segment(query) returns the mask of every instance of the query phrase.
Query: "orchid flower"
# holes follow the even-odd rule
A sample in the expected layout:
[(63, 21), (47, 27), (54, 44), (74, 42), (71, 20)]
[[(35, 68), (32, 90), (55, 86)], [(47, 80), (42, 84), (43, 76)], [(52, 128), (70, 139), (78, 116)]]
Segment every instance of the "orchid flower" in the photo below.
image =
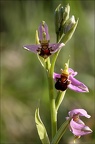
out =
[(86, 85), (85, 85), (81, 82), (74, 78), (75, 75), (76, 77), (77, 73), (78, 72), (74, 72), (74, 70), (70, 68), (68, 68), (68, 64), (65, 64), (65, 69), (63, 69), (65, 70), (61, 69), (61, 74), (55, 73), (53, 75), (54, 80), (56, 81), (55, 86), (56, 89), (59, 90), (63, 91), (67, 89), (68, 88), (74, 91), (79, 92), (88, 92), (89, 91)]
[(66, 44), (62, 43), (55, 43), (51, 44), (49, 43), (50, 41), (50, 37), (48, 32), (48, 28), (47, 24), (43, 21), (40, 25), (38, 29), (38, 32), (39, 44), (35, 45), (27, 45), (23, 47), (28, 50), (37, 54), (37, 53), (42, 57), (45, 59), (49, 56), (56, 52)]
[(83, 109), (74, 109), (70, 111), (69, 111), (68, 115), (70, 116), (65, 118), (67, 119), (71, 118), (70, 124), (69, 127), (71, 132), (76, 136), (77, 136), (78, 139), (80, 136), (81, 136), (89, 134), (93, 131), (87, 126), (85, 124), (79, 117), (79, 116), (83, 116), (87, 118), (90, 118), (91, 116), (87, 114), (87, 112)]

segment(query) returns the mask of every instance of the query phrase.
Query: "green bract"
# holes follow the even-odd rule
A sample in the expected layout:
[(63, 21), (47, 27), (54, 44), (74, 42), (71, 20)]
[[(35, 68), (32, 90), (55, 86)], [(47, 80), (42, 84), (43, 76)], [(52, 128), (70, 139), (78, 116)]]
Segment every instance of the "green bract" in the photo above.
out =
[(36, 125), (40, 139), (42, 143), (43, 144), (50, 144), (49, 140), (46, 129), (40, 117), (39, 113), (39, 109), (40, 108), (36, 109), (35, 115), (35, 119)]

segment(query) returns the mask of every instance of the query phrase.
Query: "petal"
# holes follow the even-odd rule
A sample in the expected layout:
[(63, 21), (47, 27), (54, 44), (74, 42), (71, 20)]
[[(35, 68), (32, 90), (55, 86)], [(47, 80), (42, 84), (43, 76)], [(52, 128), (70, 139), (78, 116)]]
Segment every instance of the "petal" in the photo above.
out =
[(28, 50), (37, 54), (37, 51), (39, 47), (40, 49), (40, 45), (27, 45), (23, 47)]
[(92, 130), (87, 126), (86, 126), (81, 130), (84, 130), (86, 132), (90, 132), (91, 134)]
[(74, 69), (69, 68), (68, 71), (69, 69), (69, 74), (73, 76), (73, 77), (77, 75), (78, 73), (73, 70)]
[(53, 44), (49, 44), (49, 48), (51, 48), (51, 51), (49, 52), (54, 53), (56, 52), (66, 44), (63, 43), (55, 43)]
[(62, 74), (55, 73), (53, 73), (53, 78), (55, 81), (62, 76), (60, 75)]
[(92, 132), (92, 131), (89, 127), (84, 124), (79, 124), (74, 121), (73, 122), (73, 118), (70, 123), (70, 129), (73, 134), (77, 136), (87, 135), (88, 134)]
[(72, 117), (77, 114), (80, 116), (86, 116), (84, 117), (90, 118), (91, 116), (87, 114), (87, 112), (83, 109), (74, 109), (70, 111), (69, 111), (68, 115), (71, 117)]
[(74, 76), (69, 76), (69, 80), (72, 82), (68, 85), (68, 89), (69, 88), (77, 92), (89, 92), (89, 91), (86, 85), (85, 85), (81, 82), (74, 78), (72, 77)]
[(39, 40), (42, 41), (43, 39), (43, 32), (47, 33), (46, 34), (46, 40), (50, 40), (50, 37), (48, 31), (48, 27), (46, 23), (44, 22), (42, 22), (39, 27), (38, 30), (39, 36)]

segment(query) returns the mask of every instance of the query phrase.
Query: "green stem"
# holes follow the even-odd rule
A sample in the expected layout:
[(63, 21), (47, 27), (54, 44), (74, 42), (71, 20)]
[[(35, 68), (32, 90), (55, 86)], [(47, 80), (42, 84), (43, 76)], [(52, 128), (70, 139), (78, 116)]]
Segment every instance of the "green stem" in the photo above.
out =
[(57, 113), (55, 103), (54, 88), (53, 76), (54, 68), (57, 57), (59, 53), (59, 52), (60, 51), (56, 52), (53, 56), (52, 62), (48, 73), (48, 77), (49, 87), (49, 92), (50, 104), (51, 118), (51, 124), (52, 138), (52, 140), (55, 135), (57, 131)]
[(58, 42), (60, 37), (59, 36), (59, 32), (57, 32), (56, 35), (56, 42)]
[[(49, 90), (50, 104), (51, 118), (51, 124), (52, 138), (54, 137), (57, 131), (57, 111), (55, 101), (54, 90), (53, 75), (55, 64), (57, 58), (60, 51), (61, 50), (58, 51), (53, 55), (51, 65), (48, 72), (48, 78), (49, 86)], [(60, 37), (58, 33), (57, 36), (57, 42), (59, 42)]]
[(56, 60), (60, 51), (60, 50), (55, 53), (54, 54), (52, 57), (52, 60), (51, 71), (54, 72), (54, 68)]
[(53, 74), (51, 70), (51, 67), (50, 70), (48, 74), (50, 74), (48, 76), (49, 88), (49, 92), (50, 104), (51, 118), (51, 126), (52, 136), (52, 140), (55, 135), (57, 131), (57, 119), (56, 115), (57, 115), (55, 106), (55, 102), (54, 89), (53, 78)]
[[(59, 54), (60, 50), (59, 50), (55, 53), (54, 54), (52, 57), (52, 61), (51, 65), (52, 63), (51, 68), (51, 72), (53, 73), (54, 72), (54, 68), (56, 60)], [(58, 34), (57, 39), (58, 44), (60, 42), (60, 38)], [(64, 41), (64, 45), (66, 42), (67, 41)]]

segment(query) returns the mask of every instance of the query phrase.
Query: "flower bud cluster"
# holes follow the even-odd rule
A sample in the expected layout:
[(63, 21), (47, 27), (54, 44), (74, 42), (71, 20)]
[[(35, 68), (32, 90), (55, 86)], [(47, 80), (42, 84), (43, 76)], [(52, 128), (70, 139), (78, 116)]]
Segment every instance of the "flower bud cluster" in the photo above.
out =
[(75, 18), (73, 14), (70, 18), (69, 16), (70, 12), (70, 7), (68, 3), (66, 6), (66, 7), (61, 6), (61, 4), (56, 8), (55, 13), (55, 27), (56, 35), (59, 37), (63, 37), (65, 34), (70, 35), (70, 39), (71, 37), (71, 32), (73, 34), (75, 30), (76, 26), (78, 22), (78, 21), (79, 20), (75, 21)]

